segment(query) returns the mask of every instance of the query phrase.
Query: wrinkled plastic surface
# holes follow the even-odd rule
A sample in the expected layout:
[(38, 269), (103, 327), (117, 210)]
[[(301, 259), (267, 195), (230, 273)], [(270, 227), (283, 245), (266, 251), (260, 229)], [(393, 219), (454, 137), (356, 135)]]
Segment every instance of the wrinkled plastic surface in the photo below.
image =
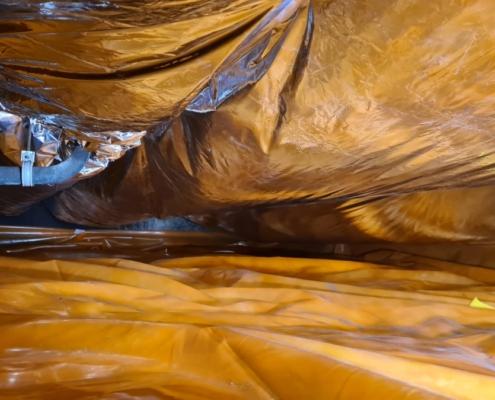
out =
[[(99, 161), (101, 165), (89, 165), (83, 176), (95, 173), (139, 143), (144, 134), (161, 136), (172, 119), (186, 109), (202, 112), (210, 111), (231, 95), (259, 78), (270, 64), (300, 9), (306, 7), (306, 1), (245, 0), (209, 2), (203, 1), (173, 2), (164, 0), (137, 2), (118, 0), (112, 1), (79, 3), (71, 2), (7, 1), (2, 4), (0, 68), (1, 107), (12, 113), (12, 118), (29, 117), (35, 127), (32, 132), (43, 130), (42, 140), (59, 132), (59, 141), (78, 139), (94, 153), (93, 164)], [(3, 150), (11, 153), (11, 147)]]
[(427, 244), (451, 242), (460, 243), (493, 243), (495, 238), (495, 189), (492, 185), (483, 187), (428, 191), (368, 200), (355, 199), (336, 202), (315, 202), (294, 206), (260, 207), (252, 209), (239, 209), (214, 213), (196, 220), (206, 225), (219, 226), (249, 239), (290, 243), (294, 242), (310, 244), (317, 242), (322, 243), (330, 243), (343, 242), (347, 243), (380, 242)]
[[(490, 0), (389, 1), (303, 0), (212, 2), (200, 1), (176, 2), (160, 1), (132, 2), (116, 0), (92, 4), (26, 1), (5, 3), (2, 16), (5, 44), (0, 56), (2, 101), (9, 112), (31, 114), (45, 123), (63, 126), (67, 135), (98, 149), (104, 144), (111, 150), (123, 132), (146, 132), (139, 147), (126, 152), (117, 146), (119, 159), (98, 175), (58, 194), (53, 211), (58, 218), (80, 224), (115, 226), (155, 216), (202, 214), (217, 225), (263, 240), (324, 241), (402, 241), (411, 242), (493, 240), (491, 191), (494, 179), (495, 39), (495, 3)], [(9, 212), (26, 202), (17, 201)]]
[[(386, 263), (277, 258), (231, 257), (204, 257), (176, 259), (149, 264), (113, 259), (85, 261), (53, 261), (37, 262), (24, 259), (0, 258), (0, 396), (5, 399), (95, 399), (350, 399), (490, 399), (495, 397), (494, 332), (495, 324), (494, 297), (495, 270), (398, 255), (393, 258), (379, 252), (369, 258)], [(406, 268), (399, 265), (404, 256), (410, 265)]]
[[(133, 148), (140, 145), (144, 135), (154, 139), (161, 138), (172, 121), (186, 109), (201, 113), (211, 111), (228, 98), (259, 79), (264, 74), (283, 44), (292, 26), (308, 12), (308, 2), (304, 0), (276, 1), (272, 0), (204, 1), (173, 2), (164, 0), (137, 2), (122, 0), (95, 2), (42, 2), (36, 1), (8, 1), (0, 4), (0, 110), (4, 110), (1, 117), (9, 122), (0, 124), (0, 131), (7, 139), (0, 143), (2, 152), (15, 161), (28, 135), (36, 137), (37, 163), (49, 164), (67, 156), (67, 144), (76, 143), (94, 153), (79, 175), (80, 179), (95, 175)], [(22, 194), (22, 200), (9, 205), (2, 209), (5, 214), (21, 213), (27, 206), (58, 192), (54, 189), (47, 191), (29, 190)], [(31, 122), (22, 131), (17, 128), (17, 120)], [(1, 196), (8, 199), (8, 192)]]
[[(270, 67), (258, 82), (209, 113), (186, 112), (174, 121), (160, 143), (147, 140), (124, 161), (112, 165), (108, 172), (62, 193), (57, 199), (55, 213), (62, 219), (98, 225), (113, 225), (123, 217), (130, 222), (143, 216), (185, 214), (215, 214), (215, 223), (258, 240), (355, 241), (383, 240), (400, 241), (489, 240), (495, 237), (490, 215), (493, 203), (492, 186), (479, 189), (469, 187), (493, 184), (493, 121), (494, 96), (495, 38), (491, 29), (495, 14), (493, 1), (330, 2), (318, 1), (313, 3), (314, 22), (310, 12), (299, 16)], [(89, 206), (82, 209), (75, 205), (83, 197)], [(111, 178), (119, 175), (118, 185)], [(138, 185), (144, 188), (138, 192), (133, 189)], [(442, 189), (460, 187), (450, 192)]]
[[(156, 231), (114, 230), (97, 230), (45, 228), (22, 226), (0, 226), (0, 255), (20, 257), (40, 260), (61, 259), (122, 258), (145, 262), (151, 262), (162, 258), (191, 256), (195, 255), (234, 254), (259, 256), (318, 257), (359, 260), (367, 260), (370, 253), (382, 252), (403, 253), (461, 264), (491, 268), (495, 263), (495, 248), (492, 242), (479, 241), (468, 243), (451, 242), (414, 244), (406, 243), (353, 243), (349, 240), (345, 242), (322, 242), (318, 240), (297, 243), (281, 240), (272, 242), (256, 241), (247, 241), (235, 236), (216, 231), (203, 232), (160, 230)], [(401, 266), (411, 266), (406, 259)], [(260, 232), (261, 237), (267, 237), (267, 232)]]

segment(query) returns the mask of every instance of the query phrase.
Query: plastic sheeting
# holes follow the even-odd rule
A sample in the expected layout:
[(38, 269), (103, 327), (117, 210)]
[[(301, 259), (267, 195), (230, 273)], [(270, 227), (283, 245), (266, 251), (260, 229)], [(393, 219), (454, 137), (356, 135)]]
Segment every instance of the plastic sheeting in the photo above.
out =
[[(495, 264), (495, 250), (492, 242), (482, 242), (464, 243), (454, 242), (413, 244), (385, 243), (321, 243), (317, 241), (296, 243), (280, 241), (268, 243), (242, 240), (238, 237), (214, 231), (205, 232), (177, 231), (92, 230), (49, 228), (41, 228), (22, 226), (0, 226), (0, 255), (21, 257), (40, 260), (59, 259), (122, 258), (145, 262), (150, 262), (164, 258), (212, 254), (239, 254), (260, 256), (315, 257), (328, 257), (341, 259), (368, 260), (371, 253), (386, 254), (405, 253), (450, 262), (490, 268)], [(403, 257), (400, 262), (402, 267), (408, 267), (412, 263)], [(399, 261), (393, 258), (387, 262), (395, 263)]]
[[(0, 36), (0, 109), (4, 110), (2, 117), (10, 122), (0, 126), (0, 132), (11, 139), (0, 143), (2, 152), (16, 158), (29, 134), (37, 138), (37, 161), (47, 164), (67, 156), (67, 143), (75, 143), (91, 151), (92, 155), (78, 178), (86, 178), (100, 172), (130, 149), (140, 144), (143, 136), (159, 139), (172, 121), (186, 109), (202, 113), (210, 111), (234, 94), (256, 81), (264, 74), (278, 52), (295, 21), (308, 14), (307, 1), (246, 0), (209, 2), (205, 1), (172, 2), (163, 0), (139, 2), (117, 0), (96, 2), (65, 2), (9, 1), (1, 3)], [(50, 196), (62, 188), (24, 191), (20, 200), (5, 205), (1, 210), (6, 214), (20, 213), (31, 204)], [(21, 136), (11, 134), (17, 120), (30, 121), (31, 125), (24, 129)], [(5, 204), (11, 195), (7, 192), (2, 195)], [(145, 218), (142, 209), (139, 219)]]
[(108, 257), (127, 258), (143, 261), (152, 261), (164, 257), (214, 253), (218, 252), (229, 253), (240, 253), (248, 249), (246, 244), (231, 236), (218, 232), (197, 232), (102, 230), (39, 228), (18, 226), (0, 226), (0, 254), (7, 255), (14, 255), (39, 259), (62, 258), (68, 258), (72, 259), (94, 257)]
[[(118, 150), (114, 161), (104, 172), (63, 191), (54, 201), (53, 212), (58, 218), (79, 224), (115, 226), (155, 216), (200, 214), (216, 224), (258, 240), (321, 241), (486, 241), (495, 238), (489, 211), (480, 217), (479, 209), (492, 210), (494, 172), (495, 40), (495, 3), (490, 0), (389, 1), (307, 0), (211, 2), (201, 1), (176, 2), (160, 1), (133, 2), (116, 0), (89, 4), (33, 1), (9, 2), (2, 5), (3, 47), (0, 53), (2, 101), (7, 112), (23, 114), (64, 128), (65, 135), (93, 149)], [(145, 132), (139, 147), (126, 152), (118, 145), (122, 132)], [(18, 200), (5, 210), (11, 214), (27, 202)]]
[[(404, 241), (411, 242), (491, 240), (495, 237), (490, 211), (493, 207), (493, 186), (478, 189), (471, 186), (493, 185), (493, 104), (495, 57), (491, 49), (495, 47), (492, 25), (495, 12), (493, 1), (475, 1), (400, 2), (318, 1), (313, 2), (314, 24), (310, 12), (293, 25), (284, 45), (263, 77), (247, 90), (239, 93), (210, 113), (184, 112), (171, 126), (160, 143), (147, 141), (124, 161), (115, 164), (105, 174), (62, 193), (57, 199), (54, 212), (62, 219), (94, 225), (112, 225), (123, 218), (130, 222), (144, 216), (204, 213), (211, 216), (206, 219), (256, 240), (315, 241)], [(76, 206), (83, 197), (89, 206), (83, 209)], [(308, 25), (313, 27), (312, 36), (308, 42)], [(144, 189), (138, 192), (133, 189), (139, 185)], [(119, 176), (118, 184), (110, 177)]]
[(372, 260), (384, 263), (278, 258), (229, 257), (202, 257), (177, 259), (147, 264), (124, 260), (60, 261), (35, 262), (23, 259), (0, 258), (0, 396), (5, 399), (95, 399), (350, 399), (495, 399), (494, 330), (495, 321), (494, 270), (411, 257), (407, 268), (400, 266), (401, 254), (392, 259), (375, 252)]
[[(142, 135), (160, 136), (171, 120), (185, 109), (206, 112), (213, 109), (232, 94), (260, 78), (271, 62), (301, 9), (308, 7), (304, 1), (253, 0), (208, 2), (204, 1), (177, 2), (163, 1), (134, 2), (125, 0), (95, 2), (69, 2), (7, 1), (2, 4), (0, 68), (0, 98), (3, 109), (11, 113), (11, 118), (27, 117), (50, 137), (59, 131), (59, 141), (75, 139), (95, 153), (87, 169), (81, 173), (83, 177), (100, 171), (130, 148), (139, 145)], [(7, 146), (5, 152), (13, 151)]]
[(235, 231), (243, 237), (253, 240), (275, 241), (288, 243), (303, 242), (309, 245), (315, 243), (337, 243), (384, 242), (427, 244), (453, 242), (494, 244), (495, 236), (495, 189), (492, 185), (482, 187), (418, 192), (405, 195), (365, 200), (355, 199), (337, 202), (315, 202), (293, 206), (262, 207), (218, 212), (201, 218), (197, 218), (198, 222)]

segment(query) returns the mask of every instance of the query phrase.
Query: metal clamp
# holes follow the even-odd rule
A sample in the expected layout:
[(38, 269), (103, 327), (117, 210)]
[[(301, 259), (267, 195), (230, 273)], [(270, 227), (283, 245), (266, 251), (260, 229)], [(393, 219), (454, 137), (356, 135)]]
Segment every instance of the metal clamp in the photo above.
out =
[(21, 182), (22, 186), (30, 187), (34, 186), (33, 181), (33, 167), (35, 159), (35, 152), (31, 151), (21, 151)]
[(68, 182), (75, 177), (83, 169), (90, 154), (82, 148), (78, 146), (73, 152), (70, 158), (58, 164), (47, 167), (39, 167), (33, 166), (35, 157), (35, 153), (31, 151), (22, 151), (21, 156), (22, 164), (21, 168), (17, 167), (6, 167), (0, 166), (0, 186), (27, 186), (48, 185), (52, 186)]

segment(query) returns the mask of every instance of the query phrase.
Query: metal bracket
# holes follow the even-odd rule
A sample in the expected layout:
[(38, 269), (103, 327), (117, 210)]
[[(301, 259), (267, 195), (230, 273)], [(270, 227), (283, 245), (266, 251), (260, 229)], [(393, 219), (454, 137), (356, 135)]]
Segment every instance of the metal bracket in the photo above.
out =
[(31, 151), (21, 151), (21, 182), (22, 186), (30, 187), (34, 186), (33, 181), (33, 167), (35, 159), (35, 152)]

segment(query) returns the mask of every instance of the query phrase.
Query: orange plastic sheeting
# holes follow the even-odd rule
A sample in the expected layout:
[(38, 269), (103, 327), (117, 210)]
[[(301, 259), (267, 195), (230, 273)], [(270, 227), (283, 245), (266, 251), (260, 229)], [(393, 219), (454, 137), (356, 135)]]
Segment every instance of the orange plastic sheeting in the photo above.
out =
[[(385, 255), (390, 264), (330, 260), (220, 256), (175, 259), (146, 264), (126, 260), (50, 261), (39, 262), (12, 258), (0, 258), (0, 399), (263, 399), (408, 399), (495, 399), (495, 310), (470, 306), (474, 299), (488, 306), (495, 306), (495, 270), (410, 257), (407, 266), (393, 265), (395, 258)], [(379, 262), (381, 256), (378, 252), (374, 262)]]

